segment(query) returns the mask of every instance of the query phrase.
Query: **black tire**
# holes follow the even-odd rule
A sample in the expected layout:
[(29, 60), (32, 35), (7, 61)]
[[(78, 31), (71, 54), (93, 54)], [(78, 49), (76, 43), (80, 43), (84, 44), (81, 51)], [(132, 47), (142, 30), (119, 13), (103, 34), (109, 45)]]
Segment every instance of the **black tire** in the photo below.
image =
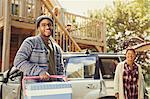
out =
[(99, 98), (100, 99), (117, 99), (113, 96), (107, 96)]

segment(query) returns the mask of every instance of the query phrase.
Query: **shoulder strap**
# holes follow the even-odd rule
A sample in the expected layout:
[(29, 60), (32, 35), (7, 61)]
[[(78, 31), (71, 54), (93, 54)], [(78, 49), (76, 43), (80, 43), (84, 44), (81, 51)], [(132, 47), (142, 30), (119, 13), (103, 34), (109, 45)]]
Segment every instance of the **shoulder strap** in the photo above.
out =
[(6, 75), (6, 78), (4, 78), (4, 83), (7, 83), (9, 78), (10, 72), (13, 67), (13, 64), (10, 69), (8, 71)]

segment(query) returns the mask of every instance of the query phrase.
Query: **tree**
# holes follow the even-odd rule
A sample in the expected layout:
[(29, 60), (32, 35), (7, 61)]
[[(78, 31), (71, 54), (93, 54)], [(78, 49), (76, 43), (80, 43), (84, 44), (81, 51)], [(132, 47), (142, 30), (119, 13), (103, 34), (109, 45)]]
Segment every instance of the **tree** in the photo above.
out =
[(91, 17), (99, 19), (102, 19), (106, 21), (106, 25), (107, 31), (106, 35), (107, 37), (106, 42), (107, 40), (108, 51), (114, 51), (112, 52), (120, 51), (126, 48), (125, 46), (127, 42), (125, 41), (127, 40), (131, 37), (139, 37), (143, 39), (144, 40), (148, 35), (150, 38), (150, 9), (149, 11), (150, 0), (133, 0), (130, 2), (125, 0), (124, 2), (121, 0), (117, 0), (113, 2), (114, 6), (115, 7), (109, 7), (107, 6), (103, 11), (99, 12), (96, 9), (96, 11), (89, 14)]
[(137, 60), (136, 58), (137, 63), (141, 65), (142, 66), (144, 78), (147, 85), (150, 86), (150, 51), (146, 52), (138, 52), (137, 55)]

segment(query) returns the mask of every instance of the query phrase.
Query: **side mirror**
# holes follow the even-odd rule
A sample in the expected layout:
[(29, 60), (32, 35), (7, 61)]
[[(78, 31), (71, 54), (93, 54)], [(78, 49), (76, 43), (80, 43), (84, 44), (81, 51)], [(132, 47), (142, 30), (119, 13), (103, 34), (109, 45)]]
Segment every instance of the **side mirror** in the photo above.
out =
[(0, 82), (4, 82), (4, 77), (3, 73), (0, 73)]

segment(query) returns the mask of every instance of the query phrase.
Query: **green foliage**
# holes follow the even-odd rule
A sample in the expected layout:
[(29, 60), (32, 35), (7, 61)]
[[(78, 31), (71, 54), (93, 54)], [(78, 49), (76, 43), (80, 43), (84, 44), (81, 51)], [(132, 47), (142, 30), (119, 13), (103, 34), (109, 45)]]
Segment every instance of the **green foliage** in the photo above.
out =
[(148, 86), (150, 86), (150, 51), (146, 52), (138, 52), (137, 56), (137, 60), (136, 60), (138, 64), (140, 64), (143, 70), (143, 73), (145, 81)]
[[(108, 6), (102, 11), (98, 11), (92, 12), (89, 14), (91, 17), (105, 20), (106, 22), (107, 33), (106, 34), (107, 38), (106, 42), (107, 40), (108, 51), (112, 51), (114, 52), (123, 50), (125, 48), (123, 43), (131, 37), (135, 37), (135, 36), (145, 39), (145, 37), (150, 36), (150, 9), (149, 11), (150, 5), (150, 0), (132, 0), (132, 2), (119, 0), (116, 0), (114, 3), (114, 7), (108, 7)], [(121, 46), (118, 45), (120, 44)]]

